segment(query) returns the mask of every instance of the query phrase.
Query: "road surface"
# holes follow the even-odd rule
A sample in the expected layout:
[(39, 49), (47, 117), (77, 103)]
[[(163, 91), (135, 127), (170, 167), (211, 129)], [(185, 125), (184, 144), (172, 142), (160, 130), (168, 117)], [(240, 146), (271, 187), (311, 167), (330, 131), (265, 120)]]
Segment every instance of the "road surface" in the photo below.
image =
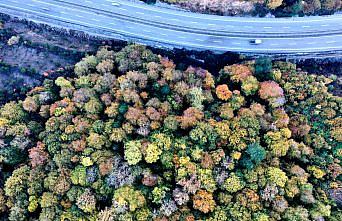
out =
[[(0, 0), (0, 12), (41, 23), (83, 31), (92, 35), (134, 41), (155, 46), (183, 48), (201, 50), (211, 50), (217, 52), (224, 52), (229, 51), (238, 52), (276, 54), (319, 53), (342, 52), (342, 15), (305, 17), (297, 18), (271, 18), (233, 17), (208, 15), (157, 7), (140, 3), (122, 0)], [(262, 39), (262, 44), (254, 45), (249, 42), (254, 39)]]

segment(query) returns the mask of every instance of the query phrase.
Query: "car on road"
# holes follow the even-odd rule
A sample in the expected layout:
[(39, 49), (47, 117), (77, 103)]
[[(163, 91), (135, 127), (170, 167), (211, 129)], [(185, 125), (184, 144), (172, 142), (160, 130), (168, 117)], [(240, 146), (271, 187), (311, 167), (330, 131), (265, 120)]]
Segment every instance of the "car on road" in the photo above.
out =
[(112, 3), (113, 6), (117, 6), (117, 7), (121, 6), (120, 3), (118, 3), (114, 1)]
[(257, 45), (262, 44), (262, 40), (260, 39), (254, 39), (250, 41), (250, 44)]

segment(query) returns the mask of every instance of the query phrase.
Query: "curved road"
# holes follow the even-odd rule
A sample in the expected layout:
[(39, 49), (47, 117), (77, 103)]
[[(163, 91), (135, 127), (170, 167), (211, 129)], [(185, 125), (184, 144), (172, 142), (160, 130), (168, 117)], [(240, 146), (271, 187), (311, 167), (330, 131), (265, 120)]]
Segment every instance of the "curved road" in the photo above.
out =
[[(314, 17), (288, 18), (273, 18), (231, 17), (199, 14), (152, 6), (141, 3), (121, 0), (0, 0), (0, 12), (41, 23), (83, 31), (92, 35), (136, 41), (155, 46), (174, 47), (201, 50), (212, 50), (218, 52), (234, 51), (239, 52), (277, 54), (320, 53), (342, 52), (342, 15)], [(263, 43), (259, 45), (252, 45), (249, 41), (257, 38), (262, 39)]]

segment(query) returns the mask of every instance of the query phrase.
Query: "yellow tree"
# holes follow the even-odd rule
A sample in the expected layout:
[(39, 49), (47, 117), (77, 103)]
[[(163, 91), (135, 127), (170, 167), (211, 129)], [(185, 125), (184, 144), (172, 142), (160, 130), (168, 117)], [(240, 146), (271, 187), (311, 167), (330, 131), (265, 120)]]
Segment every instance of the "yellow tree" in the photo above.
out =
[(282, 0), (268, 0), (267, 3), (267, 7), (271, 9), (274, 9), (278, 7), (282, 4)]

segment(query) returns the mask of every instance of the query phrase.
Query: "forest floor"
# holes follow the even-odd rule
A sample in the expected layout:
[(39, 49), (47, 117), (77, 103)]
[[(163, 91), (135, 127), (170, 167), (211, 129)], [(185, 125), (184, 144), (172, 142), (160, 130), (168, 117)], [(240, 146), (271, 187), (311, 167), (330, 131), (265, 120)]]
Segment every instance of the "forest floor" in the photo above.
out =
[[(42, 82), (43, 79), (49, 75), (56, 76), (63, 73), (70, 68), (86, 54), (91, 54), (97, 51), (98, 47), (102, 45), (114, 44), (118, 46), (118, 50), (124, 46), (124, 42), (110, 41), (106, 41), (96, 38), (90, 38), (84, 34), (66, 30), (56, 29), (43, 25), (38, 25), (34, 23), (16, 19), (0, 13), (0, 104), (9, 100), (20, 98), (26, 91)], [(14, 39), (18, 37), (13, 44), (9, 44), (10, 38)]]

